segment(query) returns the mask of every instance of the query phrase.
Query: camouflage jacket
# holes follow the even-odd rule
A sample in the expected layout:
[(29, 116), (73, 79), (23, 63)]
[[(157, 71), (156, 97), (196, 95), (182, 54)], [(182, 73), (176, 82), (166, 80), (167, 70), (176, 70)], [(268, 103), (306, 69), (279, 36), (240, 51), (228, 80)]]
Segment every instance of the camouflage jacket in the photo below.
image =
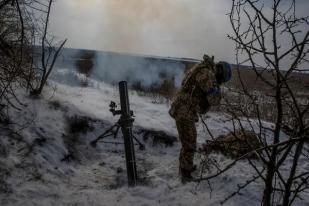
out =
[(216, 105), (220, 104), (221, 96), (220, 88), (216, 80), (213, 60), (209, 58), (191, 68), (186, 74), (182, 82), (180, 90), (176, 94), (172, 101), (171, 107), (169, 113), (174, 119), (179, 120), (185, 120), (198, 121), (198, 117), (197, 114), (203, 114), (207, 112), (212, 105)]

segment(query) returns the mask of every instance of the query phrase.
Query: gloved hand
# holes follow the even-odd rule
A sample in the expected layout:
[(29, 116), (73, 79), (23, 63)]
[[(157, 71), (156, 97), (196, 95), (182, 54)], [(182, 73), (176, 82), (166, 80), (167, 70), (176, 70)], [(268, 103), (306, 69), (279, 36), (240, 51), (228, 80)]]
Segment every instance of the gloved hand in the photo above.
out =
[(214, 106), (219, 105), (222, 97), (221, 91), (220, 87), (212, 87), (214, 88), (210, 88), (207, 92), (207, 98), (209, 105)]

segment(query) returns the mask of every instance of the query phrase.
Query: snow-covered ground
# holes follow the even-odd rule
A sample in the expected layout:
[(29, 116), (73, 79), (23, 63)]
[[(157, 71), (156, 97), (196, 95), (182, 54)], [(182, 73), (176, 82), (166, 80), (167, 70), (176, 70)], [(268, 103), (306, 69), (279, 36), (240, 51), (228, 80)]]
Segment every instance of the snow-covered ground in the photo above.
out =
[[(208, 182), (181, 184), (178, 174), (178, 155), (181, 143), (177, 142), (172, 146), (168, 147), (162, 144), (154, 146), (151, 141), (146, 141), (146, 150), (140, 150), (136, 147), (137, 168), (141, 179), (140, 184), (133, 188), (128, 188), (125, 168), (124, 149), (122, 145), (99, 142), (95, 149), (88, 144), (119, 119), (109, 112), (109, 101), (119, 102), (118, 88), (101, 82), (89, 80), (90, 87), (82, 87), (52, 82), (46, 87), (42, 99), (31, 99), (21, 91), (19, 96), (23, 103), (27, 105), (23, 110), (10, 110), (11, 116), (18, 124), (14, 127), (20, 128), (17, 134), (13, 134), (8, 130), (1, 129), (0, 146), (0, 205), (124, 205), (218, 205), (229, 195), (237, 190), (237, 184), (243, 184), (254, 175), (246, 161), (241, 161), (234, 167), (226, 173)], [(131, 108), (135, 113), (134, 127), (162, 131), (177, 137), (177, 131), (174, 121), (168, 114), (168, 102), (159, 103), (148, 96), (139, 95), (134, 91), (130, 91)], [(252, 184), (241, 192), (242, 195), (237, 195), (228, 201), (225, 205), (259, 205), (263, 185), (259, 182)], [(231, 123), (221, 120), (226, 118), (223, 114), (209, 113), (206, 121), (208, 126), (215, 136), (226, 132), (232, 127)], [(69, 122), (76, 116), (89, 118), (91, 129), (83, 133), (70, 133), (68, 127)], [(201, 143), (210, 138), (201, 124), (197, 124), (198, 130), (198, 142)], [(212, 154), (221, 165), (228, 165), (232, 160), (220, 154)], [(122, 142), (121, 136), (116, 139), (109, 137), (105, 141), (116, 142)], [(297, 205), (309, 205), (308, 195), (305, 200), (299, 201)], [(196, 164), (201, 160), (202, 156), (196, 155)], [(304, 161), (304, 169), (309, 169), (309, 163)], [(144, 142), (142, 135), (136, 134), (138, 139)], [(65, 159), (70, 153), (74, 153), (73, 157)]]

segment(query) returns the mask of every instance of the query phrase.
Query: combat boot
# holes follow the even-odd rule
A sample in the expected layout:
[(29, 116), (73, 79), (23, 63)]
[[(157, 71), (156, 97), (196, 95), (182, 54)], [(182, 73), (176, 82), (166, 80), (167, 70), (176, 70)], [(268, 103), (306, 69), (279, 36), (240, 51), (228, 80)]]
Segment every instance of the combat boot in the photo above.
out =
[(187, 170), (183, 168), (180, 168), (180, 172), (181, 178), (182, 183), (184, 184), (193, 180), (193, 178), (191, 174), (192, 171), (191, 170)]

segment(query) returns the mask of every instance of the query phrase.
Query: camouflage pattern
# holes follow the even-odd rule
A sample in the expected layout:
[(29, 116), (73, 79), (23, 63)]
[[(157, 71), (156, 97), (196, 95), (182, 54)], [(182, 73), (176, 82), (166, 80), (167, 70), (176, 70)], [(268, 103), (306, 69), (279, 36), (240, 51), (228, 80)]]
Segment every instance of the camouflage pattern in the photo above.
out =
[(171, 108), (169, 112), (172, 117), (177, 120), (184, 119), (194, 121), (198, 120), (197, 114), (203, 114), (207, 112), (210, 108), (210, 106), (217, 105), (220, 103), (221, 97), (221, 93), (210, 93), (209, 91), (215, 88), (220, 88), (216, 81), (215, 72), (215, 65), (212, 59), (208, 56), (204, 56), (204, 61), (190, 69), (182, 82), (180, 90), (176, 94), (172, 101)]
[(186, 74), (182, 82), (180, 90), (176, 94), (172, 102), (169, 113), (176, 121), (177, 129), (182, 145), (179, 158), (180, 168), (188, 170), (191, 170), (193, 166), (194, 153), (196, 149), (196, 131), (195, 124), (198, 120), (198, 114), (203, 114), (207, 112), (211, 106), (219, 104), (221, 99), (221, 92), (208, 92), (215, 88), (219, 89), (219, 85), (217, 83), (215, 75), (215, 65), (213, 59), (206, 55), (205, 55), (202, 62), (189, 70)]
[(176, 124), (179, 135), (179, 137), (181, 141), (182, 147), (180, 151), (179, 160), (179, 167), (186, 170), (191, 171), (193, 168), (193, 164), (194, 154), (196, 150), (196, 132), (195, 123), (194, 121), (186, 120), (176, 120)]
[(257, 158), (257, 154), (255, 153), (250, 153), (250, 152), (259, 148), (262, 146), (256, 134), (252, 131), (242, 130), (240, 129), (233, 132), (231, 132), (226, 135), (221, 135), (213, 140), (209, 140), (203, 145), (201, 149), (199, 149), (202, 153), (208, 154), (212, 152), (219, 152), (229, 157), (234, 158), (239, 158), (243, 156), (244, 155), (246, 155), (246, 158), (253, 158), (251, 159)]

